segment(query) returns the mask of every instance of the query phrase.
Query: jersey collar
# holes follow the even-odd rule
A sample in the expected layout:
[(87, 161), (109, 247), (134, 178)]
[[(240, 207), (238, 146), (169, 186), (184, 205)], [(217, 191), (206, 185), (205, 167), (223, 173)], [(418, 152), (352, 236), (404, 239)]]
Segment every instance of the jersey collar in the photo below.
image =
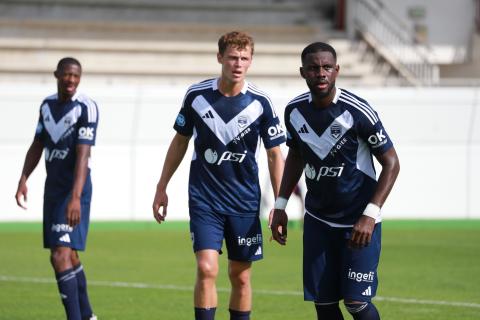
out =
[[(335, 95), (333, 99), (332, 103), (336, 104), (339, 98), (341, 93), (341, 89), (337, 87), (335, 87), (336, 90)], [(311, 103), (312, 101), (312, 96), (311, 92), (309, 92), (308, 97), (308, 102)]]
[[(70, 101), (73, 101), (71, 102), (78, 100), (81, 94), (77, 91), (71, 98)], [(58, 101), (59, 97), (58, 93), (56, 93), (51, 96), (48, 98), (52, 98)]]
[(336, 91), (335, 95), (332, 102), (335, 104), (337, 104), (337, 102), (339, 98), (341, 93), (341, 89), (337, 87), (335, 87)]
[[(217, 89), (218, 91), (218, 83), (220, 79), (219, 77), (215, 79), (214, 80), (212, 83), (212, 90), (216, 91)], [(241, 93), (246, 94), (248, 89), (248, 81), (246, 80), (244, 80), (244, 84), (242, 88)]]

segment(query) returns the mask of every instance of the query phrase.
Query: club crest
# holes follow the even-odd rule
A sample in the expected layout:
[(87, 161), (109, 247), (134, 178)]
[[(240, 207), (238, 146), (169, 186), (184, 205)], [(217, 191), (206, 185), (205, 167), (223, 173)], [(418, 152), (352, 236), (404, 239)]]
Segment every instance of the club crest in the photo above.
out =
[(333, 138), (337, 139), (341, 136), (342, 132), (342, 128), (341, 126), (337, 124), (333, 124), (330, 128), (330, 133)]
[(245, 116), (240, 116), (238, 119), (238, 126), (240, 129), (244, 129), (247, 126), (248, 122), (247, 117)]

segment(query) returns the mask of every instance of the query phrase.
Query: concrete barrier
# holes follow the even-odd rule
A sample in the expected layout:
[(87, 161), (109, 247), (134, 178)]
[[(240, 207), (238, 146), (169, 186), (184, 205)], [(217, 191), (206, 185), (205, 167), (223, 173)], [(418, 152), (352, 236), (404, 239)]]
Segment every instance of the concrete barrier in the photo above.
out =
[[(480, 115), (479, 88), (374, 88), (349, 88), (368, 100), (378, 112), (394, 142), (401, 161), (401, 172), (396, 185), (384, 208), (384, 218), (480, 218), (480, 200), (476, 195), (480, 189)], [(201, 79), (166, 79), (149, 84), (129, 83), (108, 84), (94, 81), (85, 75), (81, 89), (96, 100), (100, 108), (100, 121), (97, 144), (93, 150), (93, 172), (94, 193), (92, 207), (92, 220), (152, 220), (151, 205), (167, 148), (174, 133), (172, 126), (182, 101), (184, 93), (190, 83)], [(15, 207), (14, 195), (26, 152), (33, 136), (40, 102), (46, 95), (56, 92), (53, 77), (51, 82), (9, 83), (0, 81), (0, 102), (4, 120), (0, 129), (0, 204), (0, 221), (41, 220), (44, 173), (43, 159), (29, 181), (28, 212)], [(185, 159), (172, 179), (168, 189), (170, 197), (168, 219), (188, 219), (187, 196), (188, 171), (192, 150), (190, 146)], [(254, 79), (255, 83), (270, 94), (280, 114), (288, 100), (307, 90), (303, 82), (285, 82)], [(261, 185), (268, 185), (264, 151), (260, 157)], [(297, 200), (287, 208), (294, 217), (299, 217), (302, 211)], [(264, 216), (271, 204), (271, 190), (265, 189), (266, 207), (261, 210)]]

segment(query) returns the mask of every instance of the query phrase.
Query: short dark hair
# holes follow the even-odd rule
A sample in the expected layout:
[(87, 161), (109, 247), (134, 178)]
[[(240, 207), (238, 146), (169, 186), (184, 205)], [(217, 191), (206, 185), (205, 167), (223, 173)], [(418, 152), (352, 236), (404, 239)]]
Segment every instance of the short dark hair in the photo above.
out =
[(322, 42), (315, 42), (308, 45), (308, 46), (303, 49), (301, 56), (302, 64), (304, 63), (306, 55), (311, 53), (322, 52), (328, 52), (332, 53), (336, 63), (337, 57), (336, 52), (334, 48), (330, 45), (326, 43)]
[(82, 67), (79, 61), (76, 59), (72, 57), (65, 57), (61, 59), (60, 59), (57, 65), (57, 66), (56, 70), (59, 71), (65, 67), (67, 65), (72, 65), (70, 64), (77, 65), (80, 69), (81, 71)]
[(254, 52), (254, 41), (252, 37), (245, 32), (237, 31), (232, 31), (222, 35), (218, 41), (218, 48), (220, 55), (224, 56), (223, 55), (228, 46), (231, 46), (238, 49), (244, 49), (250, 45), (252, 56)]

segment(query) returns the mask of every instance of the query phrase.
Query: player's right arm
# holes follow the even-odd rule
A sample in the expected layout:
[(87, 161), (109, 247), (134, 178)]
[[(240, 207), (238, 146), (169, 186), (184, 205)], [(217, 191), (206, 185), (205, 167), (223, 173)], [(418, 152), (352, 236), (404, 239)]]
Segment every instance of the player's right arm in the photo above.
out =
[[(284, 207), (286, 206), (286, 202), (290, 196), (298, 182), (303, 172), (303, 159), (299, 151), (293, 148), (289, 148), (289, 151), (286, 160), (279, 193), (275, 206), (270, 218), (270, 226), (272, 234), (272, 238), (280, 244), (285, 246), (287, 238), (287, 229), (288, 217)], [(284, 205), (278, 206), (278, 202), (283, 200), (277, 200), (279, 199), (283, 199)]]
[[(154, 217), (158, 223), (162, 223), (164, 221), (167, 214), (168, 196), (166, 191), (168, 183), (180, 164), (188, 148), (188, 144), (191, 136), (186, 136), (176, 133), (170, 144), (164, 163), (160, 179), (157, 185), (154, 199), (152, 207)], [(161, 214), (160, 212), (160, 208), (162, 208)]]
[(26, 183), (28, 178), (37, 166), (42, 154), (44, 146), (41, 140), (37, 138), (35, 138), (32, 143), (27, 152), (24, 163), (21, 175), (19, 180), (15, 198), (18, 206), (26, 210), (25, 202), (26, 204), (28, 189)]

